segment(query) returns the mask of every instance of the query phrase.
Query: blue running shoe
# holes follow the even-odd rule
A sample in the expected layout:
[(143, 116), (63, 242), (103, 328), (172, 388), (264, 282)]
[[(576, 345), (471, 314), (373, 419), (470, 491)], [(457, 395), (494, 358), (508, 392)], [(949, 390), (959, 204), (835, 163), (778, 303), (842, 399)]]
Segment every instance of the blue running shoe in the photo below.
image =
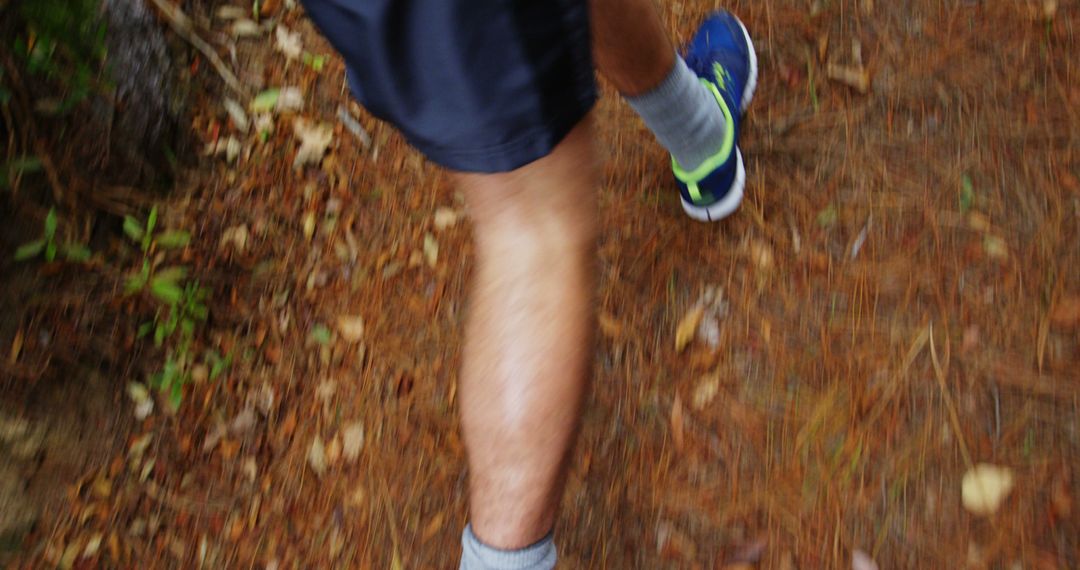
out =
[(746, 176), (743, 160), (737, 144), (742, 116), (752, 99), (757, 86), (758, 64), (756, 53), (750, 37), (744, 25), (731, 13), (722, 11), (710, 15), (704, 22), (689, 45), (684, 58), (689, 68), (695, 72), (714, 95), (725, 117), (727, 127), (721, 150), (692, 171), (684, 171), (673, 158), (672, 166), (681, 195), (683, 208), (690, 217), (700, 221), (714, 221), (722, 219), (736, 211), (743, 197)]

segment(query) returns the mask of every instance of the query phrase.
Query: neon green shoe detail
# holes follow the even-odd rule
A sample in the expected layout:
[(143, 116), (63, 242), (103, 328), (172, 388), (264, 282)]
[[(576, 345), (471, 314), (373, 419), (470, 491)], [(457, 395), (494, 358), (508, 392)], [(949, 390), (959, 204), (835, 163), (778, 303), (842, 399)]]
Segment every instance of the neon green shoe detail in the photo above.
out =
[(714, 96), (723, 112), (726, 127), (721, 147), (718, 152), (705, 160), (702, 164), (690, 171), (683, 169), (673, 157), (672, 162), (672, 169), (677, 179), (686, 185), (689, 194), (693, 201), (700, 202), (702, 198), (698, 183), (730, 159), (735, 147), (735, 121), (731, 110), (721, 94), (717, 84), (724, 85), (726, 81), (727, 72), (717, 63), (714, 67), (716, 83), (711, 82), (703, 78), (701, 80)]

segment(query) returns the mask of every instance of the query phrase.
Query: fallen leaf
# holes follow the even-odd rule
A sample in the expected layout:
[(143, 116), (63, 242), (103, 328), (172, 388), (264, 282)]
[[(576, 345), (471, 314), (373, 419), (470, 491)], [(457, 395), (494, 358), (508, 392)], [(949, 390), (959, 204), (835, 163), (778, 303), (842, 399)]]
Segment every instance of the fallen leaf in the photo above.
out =
[(8, 362), (13, 365), (17, 362), (23, 346), (24, 340), (24, 335), (21, 329), (16, 332), (12, 342), (8, 357)]
[(751, 261), (763, 272), (767, 272), (771, 270), (774, 264), (774, 257), (772, 249), (768, 243), (761, 240), (751, 239), (748, 243), (748, 250)]
[(275, 131), (275, 125), (273, 116), (268, 113), (261, 113), (256, 116), (254, 122), (255, 130), (259, 133), (267, 136)]
[(434, 236), (427, 232), (424, 237), (423, 250), (424, 257), (429, 267), (433, 268), (436, 267), (439, 251), (439, 246)]
[(98, 553), (103, 537), (99, 532), (90, 537), (82, 553), (82, 558), (92, 558)]
[(865, 95), (869, 91), (870, 83), (870, 78), (869, 73), (864, 67), (846, 66), (832, 63), (827, 66), (826, 74), (829, 79), (846, 85)]
[(719, 391), (719, 378), (715, 373), (702, 378), (695, 389), (692, 400), (692, 405), (695, 410), (702, 410), (715, 398)]
[(333, 139), (333, 130), (328, 124), (313, 124), (302, 118), (297, 118), (293, 124), (294, 135), (300, 140), (300, 145), (293, 163), (293, 168), (300, 168), (307, 164), (317, 164), (321, 161)]
[(349, 495), (347, 499), (347, 504), (350, 506), (356, 507), (365, 503), (367, 496), (366, 490), (362, 486), (358, 486)]
[(322, 404), (324, 408), (328, 410), (331, 403), (337, 387), (336, 381), (329, 379), (325, 379), (316, 387), (316, 397)]
[(1051, 324), (1058, 328), (1065, 329), (1072, 329), (1077, 328), (1080, 323), (1080, 295), (1064, 296), (1056, 302), (1050, 314), (1050, 320)]
[(330, 330), (326, 325), (317, 322), (311, 329), (308, 336), (308, 342), (311, 344), (316, 344), (324, 346), (329, 345), (332, 339), (332, 334)]
[(864, 551), (857, 549), (852, 552), (852, 570), (879, 570), (879, 567), (875, 561)]
[(99, 477), (93, 482), (92, 487), (93, 495), (98, 498), (105, 499), (111, 495), (113, 486), (111, 481), (103, 477)]
[(222, 422), (218, 422), (213, 429), (207, 435), (201, 448), (203, 453), (209, 453), (214, 450), (227, 433), (228, 429), (226, 425)]
[(968, 471), (962, 479), (962, 504), (970, 512), (977, 515), (990, 515), (996, 512), (1012, 490), (1014, 483), (1012, 471), (1007, 468), (984, 463), (980, 463)]
[(699, 324), (704, 314), (704, 307), (699, 304), (689, 310), (681, 319), (676, 329), (675, 340), (675, 348), (676, 352), (682, 352), (694, 339)]
[(835, 225), (838, 220), (839, 214), (838, 209), (834, 204), (830, 204), (819, 212), (816, 218), (817, 225), (822, 228), (827, 228)]
[(346, 461), (350, 462), (355, 462), (358, 458), (364, 442), (364, 430), (363, 425), (359, 422), (355, 422), (350, 424), (344, 429), (342, 437), (343, 441), (343, 455)]
[(990, 230), (991, 226), (990, 220), (986, 215), (979, 212), (970, 212), (967, 217), (967, 224), (970, 229), (977, 232), (985, 232)]
[(281, 94), (281, 88), (271, 88), (263, 91), (256, 95), (249, 104), (249, 108), (252, 112), (257, 114), (262, 113), (266, 113), (276, 108)]
[(719, 348), (721, 332), (719, 319), (716, 311), (710, 309), (703, 317), (697, 329), (696, 335), (711, 349), (714, 351)]
[(145, 452), (152, 440), (152, 433), (147, 433), (133, 441), (129, 449), (129, 455), (135, 458), (141, 457)]
[(676, 449), (681, 451), (684, 447), (684, 427), (685, 421), (684, 416), (684, 412), (681, 400), (677, 394), (672, 404), (670, 421), (671, 425), (673, 442)]
[(278, 25), (275, 30), (275, 49), (283, 53), (288, 60), (295, 60), (301, 57), (303, 50), (302, 37), (300, 32), (292, 32), (283, 25)]
[(229, 245), (233, 246), (238, 253), (242, 253), (245, 251), (249, 237), (249, 233), (246, 224), (242, 224), (230, 227), (224, 230), (218, 244), (222, 247)]
[(274, 106), (274, 110), (278, 113), (298, 112), (304, 107), (304, 99), (302, 91), (299, 87), (291, 86), (281, 88), (277, 99)]
[(999, 260), (1007, 260), (1009, 256), (1008, 248), (1004, 240), (998, 236), (986, 235), (983, 242), (984, 249), (988, 257)]
[(232, 162), (236, 160), (243, 149), (242, 143), (235, 137), (229, 136), (220, 139), (215, 143), (211, 143), (206, 150), (206, 155), (217, 156), (224, 155), (227, 162)]
[(245, 111), (241, 105), (231, 98), (226, 98), (223, 103), (224, 108), (235, 126), (240, 132), (248, 132), (250, 125), (250, 121)]
[(302, 231), (305, 238), (309, 241), (313, 238), (316, 225), (316, 217), (314, 211), (310, 211), (305, 213), (302, 220)]
[(70, 570), (73, 566), (81, 550), (78, 542), (73, 542), (65, 548), (59, 562), (59, 567), (63, 570)]
[(1057, 13), (1059, 4), (1059, 0), (1043, 0), (1042, 5), (1042, 18), (1048, 22), (1053, 20)]
[(262, 34), (262, 28), (255, 22), (249, 19), (243, 18), (235, 21), (231, 28), (232, 35), (237, 38), (249, 38), (258, 36)]
[(355, 343), (361, 341), (364, 335), (365, 325), (363, 318), (358, 315), (343, 315), (338, 317), (337, 322), (337, 330), (344, 341), (351, 343)]
[(240, 436), (249, 432), (256, 424), (256, 416), (252, 408), (246, 408), (236, 416), (229, 425), (229, 432), (236, 436)]
[(442, 231), (456, 225), (459, 220), (460, 213), (448, 207), (441, 207), (436, 209), (434, 216), (434, 227), (436, 231)]
[(248, 479), (252, 483), (256, 480), (257, 476), (257, 465), (254, 458), (246, 458), (242, 464), (242, 471)]
[(215, 14), (216, 18), (224, 20), (234, 20), (242, 18), (246, 16), (248, 12), (245, 8), (231, 5), (224, 5), (219, 7)]
[(320, 436), (316, 435), (309, 449), (307, 456), (309, 464), (314, 472), (320, 477), (325, 474), (327, 463), (325, 446)]
[(149, 391), (143, 383), (132, 382), (127, 385), (127, 393), (134, 403), (138, 404), (146, 401), (151, 398)]

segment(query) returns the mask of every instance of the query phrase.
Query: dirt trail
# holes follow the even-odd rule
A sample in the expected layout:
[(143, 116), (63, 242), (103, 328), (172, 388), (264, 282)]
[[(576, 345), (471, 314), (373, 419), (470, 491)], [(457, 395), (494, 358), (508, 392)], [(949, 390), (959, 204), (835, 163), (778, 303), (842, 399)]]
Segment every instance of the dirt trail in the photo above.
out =
[[(1080, 294), (1080, 80), (1079, 7), (1065, 2), (1047, 24), (1024, 2), (734, 1), (758, 45), (764, 75), (742, 141), (749, 169), (747, 200), (739, 215), (717, 226), (692, 223), (681, 214), (664, 154), (626, 106), (607, 87), (597, 111), (604, 161), (598, 304), (601, 334), (592, 393), (557, 535), (566, 568), (717, 568), (741, 560), (766, 568), (847, 568), (858, 549), (888, 568), (1074, 568), (1080, 566), (1080, 527), (1072, 501), (1080, 468), (1080, 333), (1066, 311)], [(239, 42), (240, 77), (254, 87), (299, 86), (305, 101), (298, 115), (337, 126), (330, 152), (319, 168), (291, 169), (296, 150), (291, 117), (280, 117), (266, 140), (236, 133), (216, 97), (208, 94), (192, 127), (207, 142), (234, 133), (245, 146), (236, 163), (207, 157), (187, 194), (170, 207), (197, 237), (190, 258), (214, 292), (210, 342), (238, 359), (222, 380), (193, 384), (177, 417), (155, 415), (138, 425), (117, 455), (108, 499), (86, 490), (50, 518), (38, 557), (53, 562), (97, 537), (103, 545), (83, 565), (234, 568), (451, 568), (465, 514), (462, 446), (456, 429), (455, 384), (471, 248), (466, 222), (436, 229), (437, 209), (462, 210), (445, 177), (410, 150), (392, 130), (364, 116), (370, 149), (337, 123), (337, 108), (350, 105), (336, 57), (320, 73), (273, 50), (272, 37)], [(969, 461), (1009, 466), (1017, 485), (995, 518), (976, 518), (960, 505), (960, 482)], [(708, 7), (702, 3), (664, 2), (668, 24), (684, 38)], [(712, 291), (694, 342), (676, 352), (676, 328), (708, 291)], [(282, 17), (312, 55), (331, 53), (298, 11)], [(828, 78), (842, 68), (871, 78), (866, 94)], [(357, 342), (336, 329), (340, 316), (361, 317), (365, 331)], [(345, 433), (361, 425), (365, 436), (358, 459), (349, 460)], [(248, 239), (221, 243), (242, 226)]]

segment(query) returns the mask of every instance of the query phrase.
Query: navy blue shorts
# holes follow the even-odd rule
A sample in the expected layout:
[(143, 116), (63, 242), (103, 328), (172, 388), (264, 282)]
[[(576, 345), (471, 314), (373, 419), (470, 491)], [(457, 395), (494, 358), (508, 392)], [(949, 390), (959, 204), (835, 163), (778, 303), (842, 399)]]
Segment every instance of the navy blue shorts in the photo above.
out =
[(357, 98), (371, 113), (395, 125), (413, 145), (434, 162), (454, 170), (485, 173), (510, 171), (547, 155), (591, 109), (596, 97), (589, 33), (587, 0), (302, 0), (311, 18), (346, 61), (351, 89)]

